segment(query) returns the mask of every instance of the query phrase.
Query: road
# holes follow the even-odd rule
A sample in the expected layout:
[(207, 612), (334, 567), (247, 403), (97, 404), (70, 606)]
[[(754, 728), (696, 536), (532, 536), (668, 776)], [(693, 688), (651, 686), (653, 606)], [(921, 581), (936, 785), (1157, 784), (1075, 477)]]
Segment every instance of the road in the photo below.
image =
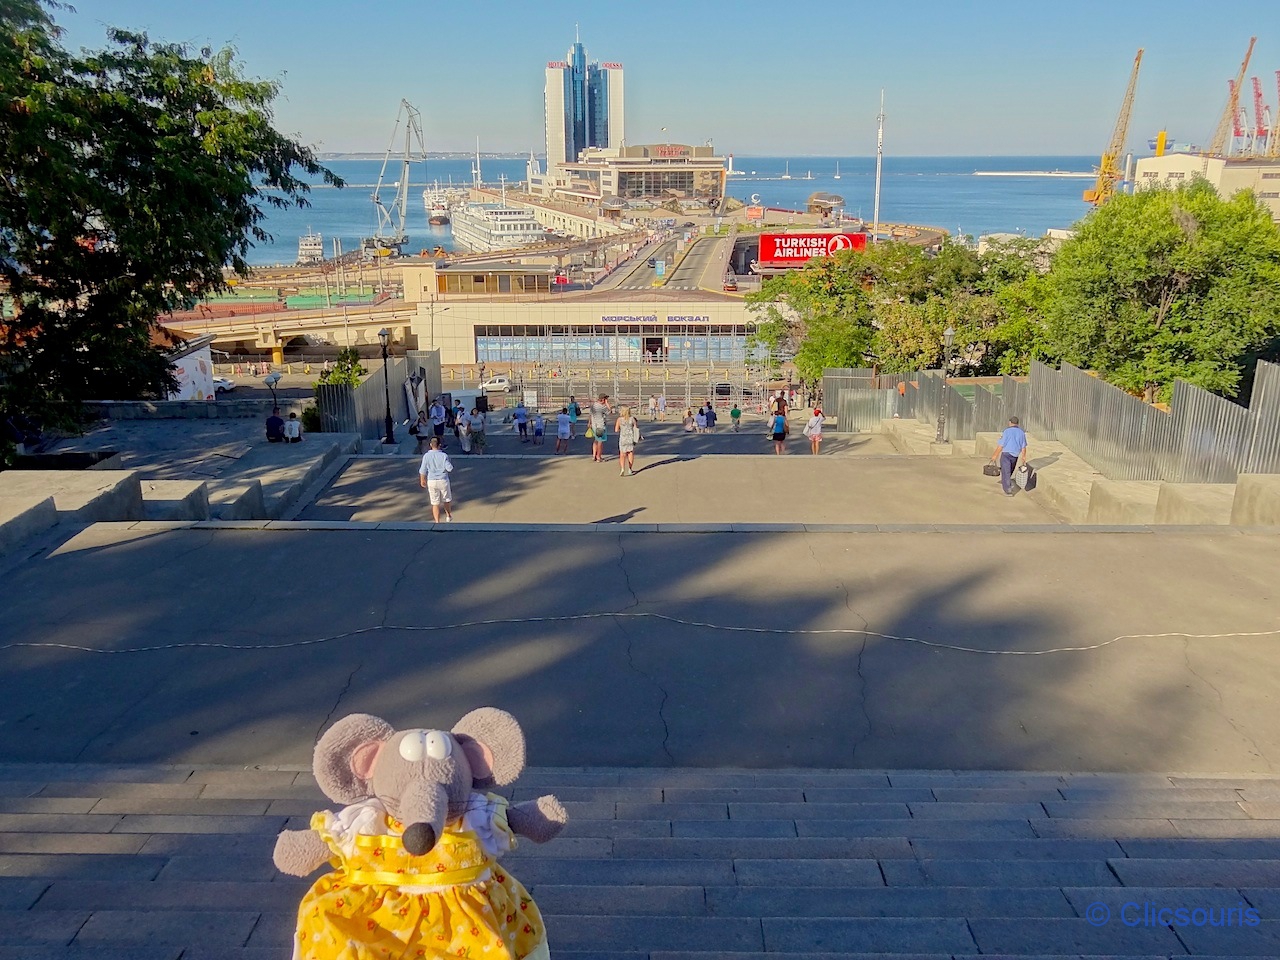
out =
[(714, 288), (719, 285), (720, 277), (710, 278), (704, 276), (711, 264), (715, 261), (723, 241), (708, 239), (694, 243), (683, 260), (667, 280), (665, 287), (669, 289), (690, 291), (708, 287)]
[(656, 270), (648, 265), (649, 259), (664, 260), (669, 263), (675, 256), (675, 241), (666, 241), (644, 255), (638, 256), (629, 270), (613, 288), (617, 290), (653, 290), (653, 282), (656, 277)]

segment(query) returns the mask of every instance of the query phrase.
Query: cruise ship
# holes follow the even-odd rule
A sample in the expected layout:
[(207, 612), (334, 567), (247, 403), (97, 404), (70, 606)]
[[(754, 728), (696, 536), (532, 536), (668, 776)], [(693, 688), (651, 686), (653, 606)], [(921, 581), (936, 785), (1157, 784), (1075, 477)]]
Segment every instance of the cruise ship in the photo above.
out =
[(299, 238), (297, 261), (298, 265), (312, 265), (321, 263), (324, 259), (324, 246), (322, 234), (310, 232), (306, 235)]
[(459, 244), (474, 252), (489, 252), (526, 246), (543, 242), (547, 239), (546, 229), (527, 210), (509, 207), (499, 203), (469, 203), (453, 209), (451, 214), (453, 239)]

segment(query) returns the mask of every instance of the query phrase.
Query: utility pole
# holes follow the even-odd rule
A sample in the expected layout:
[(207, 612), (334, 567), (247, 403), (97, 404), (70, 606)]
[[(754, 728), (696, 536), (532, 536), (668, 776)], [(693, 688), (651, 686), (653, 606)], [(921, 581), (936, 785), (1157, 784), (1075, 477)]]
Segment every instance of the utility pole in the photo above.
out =
[(878, 123), (875, 185), (872, 238), (872, 242), (877, 242), (879, 227), (879, 219), (883, 149), (884, 107), (884, 93), (883, 88), (881, 92), (880, 111), (877, 118)]

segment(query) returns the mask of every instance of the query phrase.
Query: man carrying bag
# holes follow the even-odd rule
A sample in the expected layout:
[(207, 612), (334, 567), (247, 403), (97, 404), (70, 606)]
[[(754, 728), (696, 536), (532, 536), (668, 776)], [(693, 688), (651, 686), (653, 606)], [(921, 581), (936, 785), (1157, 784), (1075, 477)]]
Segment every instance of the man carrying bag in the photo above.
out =
[(1025, 431), (1020, 427), (1018, 416), (1011, 416), (1008, 421), (1009, 425), (1002, 434), (999, 442), (991, 458), (993, 464), (998, 462), (1002, 490), (1006, 496), (1013, 496), (1013, 473), (1019, 463), (1025, 465), (1027, 457), (1027, 439)]

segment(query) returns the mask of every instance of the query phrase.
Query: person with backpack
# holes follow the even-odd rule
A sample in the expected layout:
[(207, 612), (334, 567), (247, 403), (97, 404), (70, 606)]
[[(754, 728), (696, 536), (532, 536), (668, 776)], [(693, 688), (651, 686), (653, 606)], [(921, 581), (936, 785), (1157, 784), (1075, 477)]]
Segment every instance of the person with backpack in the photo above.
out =
[(789, 432), (789, 425), (785, 413), (775, 413), (771, 419), (771, 435), (774, 445), (775, 455), (784, 455), (784, 443)]

